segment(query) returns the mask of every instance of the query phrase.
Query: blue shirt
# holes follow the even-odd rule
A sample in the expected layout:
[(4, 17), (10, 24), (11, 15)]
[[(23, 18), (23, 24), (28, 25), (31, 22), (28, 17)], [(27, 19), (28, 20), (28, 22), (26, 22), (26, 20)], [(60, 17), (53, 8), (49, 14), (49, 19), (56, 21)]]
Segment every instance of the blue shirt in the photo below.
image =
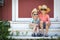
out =
[(38, 23), (40, 23), (39, 19), (35, 20), (33, 18), (32, 23), (40, 24)]

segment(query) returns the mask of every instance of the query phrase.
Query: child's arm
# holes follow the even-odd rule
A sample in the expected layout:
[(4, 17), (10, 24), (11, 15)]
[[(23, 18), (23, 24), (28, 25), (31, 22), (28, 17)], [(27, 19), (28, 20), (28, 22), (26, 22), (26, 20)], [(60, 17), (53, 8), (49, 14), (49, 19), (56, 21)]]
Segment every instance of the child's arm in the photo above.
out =
[(30, 28), (33, 28), (37, 26), (39, 24), (31, 23), (29, 25)]
[(51, 12), (50, 11), (50, 8), (47, 8), (47, 13)]
[(50, 22), (50, 18), (48, 14), (47, 16), (48, 20), (48, 22)]

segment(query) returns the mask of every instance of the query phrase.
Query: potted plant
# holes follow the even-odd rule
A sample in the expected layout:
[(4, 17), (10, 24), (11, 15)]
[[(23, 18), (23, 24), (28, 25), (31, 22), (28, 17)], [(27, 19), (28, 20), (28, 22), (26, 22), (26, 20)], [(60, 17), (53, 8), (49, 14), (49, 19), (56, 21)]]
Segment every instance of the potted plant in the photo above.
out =
[(19, 36), (19, 32), (20, 31), (16, 30), (16, 36)]
[(7, 21), (0, 21), (0, 40), (8, 40), (8, 37), (6, 36), (9, 36), (9, 31), (8, 30), (10, 27), (10, 23)]

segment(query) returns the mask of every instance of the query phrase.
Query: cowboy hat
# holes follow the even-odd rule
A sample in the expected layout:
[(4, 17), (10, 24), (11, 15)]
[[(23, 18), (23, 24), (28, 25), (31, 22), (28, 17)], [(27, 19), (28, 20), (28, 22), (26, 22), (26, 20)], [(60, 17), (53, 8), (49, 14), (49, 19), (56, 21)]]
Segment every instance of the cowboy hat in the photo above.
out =
[(47, 7), (47, 5), (41, 5), (43, 6), (40, 5), (38, 6), (40, 11), (44, 9), (44, 11), (45, 9), (47, 13), (50, 12), (50, 8)]
[(32, 11), (32, 14), (34, 12), (38, 12), (38, 11), (35, 7)]

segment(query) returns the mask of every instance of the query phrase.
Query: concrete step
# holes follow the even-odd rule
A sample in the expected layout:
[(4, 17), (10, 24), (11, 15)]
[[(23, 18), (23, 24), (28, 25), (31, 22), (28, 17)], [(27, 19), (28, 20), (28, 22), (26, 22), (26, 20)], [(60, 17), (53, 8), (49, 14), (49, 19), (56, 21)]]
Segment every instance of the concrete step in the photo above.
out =
[[(14, 36), (15, 34), (16, 36), (16, 31), (20, 32), (19, 33), (19, 36), (24, 36), (22, 37), (27, 36), (31, 36), (32, 32), (33, 33), (32, 29), (29, 28), (29, 23), (31, 22), (10, 22), (11, 29), (10, 27), (9, 31), (11, 31), (10, 35), (13, 31)], [(53, 36), (58, 35), (59, 37), (60, 33), (60, 22), (51, 22), (51, 26), (50, 26), (48, 34), (49, 36)]]
[[(31, 36), (33, 32), (33, 30), (31, 29), (10, 29), (8, 30), (12, 32), (10, 34), (14, 33), (12, 34), (15, 35), (16, 35), (18, 31), (20, 37), (21, 36)], [(48, 34), (50, 36), (60, 36), (60, 29), (49, 29)], [(40, 28), (40, 30), (41, 30), (41, 29)], [(44, 28), (44, 30), (45, 30), (45, 29)]]
[[(55, 36), (51, 37), (26, 37), (16, 36), (12, 36), (12, 39), (18, 39), (16, 40), (20, 39), (24, 40), (23, 39), (25, 40), (30, 39), (36, 40), (37, 39), (57, 39), (59, 38)], [(10, 36), (9, 35), (9, 37), (10, 37)]]
[[(11, 28), (14, 29), (29, 29), (29, 23), (31, 22), (11, 22), (10, 20)], [(60, 22), (51, 22), (50, 28), (48, 29), (60, 29)]]

